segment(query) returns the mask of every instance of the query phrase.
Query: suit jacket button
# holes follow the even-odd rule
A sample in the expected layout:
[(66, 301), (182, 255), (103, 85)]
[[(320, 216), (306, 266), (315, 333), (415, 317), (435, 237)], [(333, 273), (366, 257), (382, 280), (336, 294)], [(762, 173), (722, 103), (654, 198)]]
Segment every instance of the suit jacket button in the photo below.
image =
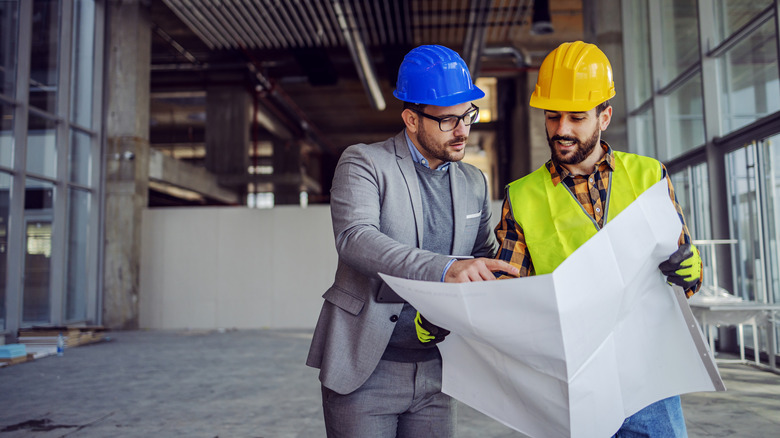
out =
[(393, 315), (390, 317), (390, 321), (392, 322), (396, 322), (398, 321), (398, 317), (397, 315)]

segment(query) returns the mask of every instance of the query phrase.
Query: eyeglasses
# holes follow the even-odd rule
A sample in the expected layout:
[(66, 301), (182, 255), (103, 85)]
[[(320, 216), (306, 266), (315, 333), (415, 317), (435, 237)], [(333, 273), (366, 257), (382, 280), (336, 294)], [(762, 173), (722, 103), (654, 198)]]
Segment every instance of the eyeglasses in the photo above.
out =
[(439, 117), (433, 116), (412, 108), (409, 109), (422, 116), (438, 122), (440, 130), (443, 132), (448, 132), (453, 130), (457, 127), (459, 122), (463, 121), (464, 126), (469, 126), (477, 121), (479, 113), (479, 108), (472, 103), (470, 109), (460, 116), (455, 116)]

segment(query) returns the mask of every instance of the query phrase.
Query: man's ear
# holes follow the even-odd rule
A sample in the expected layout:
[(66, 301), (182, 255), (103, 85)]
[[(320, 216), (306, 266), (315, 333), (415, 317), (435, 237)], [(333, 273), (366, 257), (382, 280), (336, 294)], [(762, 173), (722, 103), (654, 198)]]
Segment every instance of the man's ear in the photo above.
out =
[(605, 131), (609, 125), (611, 121), (612, 113), (612, 106), (610, 105), (602, 111), (599, 115), (599, 127), (601, 131)]
[(401, 115), (405, 125), (408, 132), (415, 134), (417, 133), (419, 126), (419, 120), (418, 116), (414, 112), (407, 108), (408, 109), (404, 109)]

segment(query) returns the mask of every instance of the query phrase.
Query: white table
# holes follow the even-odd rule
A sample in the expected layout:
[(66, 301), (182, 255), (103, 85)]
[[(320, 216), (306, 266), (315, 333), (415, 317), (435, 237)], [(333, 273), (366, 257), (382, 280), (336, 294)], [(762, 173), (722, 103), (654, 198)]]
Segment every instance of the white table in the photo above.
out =
[[(774, 320), (775, 313), (780, 312), (780, 304), (772, 304), (746, 301), (736, 302), (725, 302), (716, 298), (705, 297), (699, 300), (691, 299), (689, 303), (691, 308), (707, 338), (711, 349), (714, 353), (714, 340), (715, 328), (720, 325), (737, 325), (740, 348), (740, 362), (746, 363), (744, 347), (744, 335), (743, 324), (750, 324), (753, 328), (753, 344), (755, 355), (755, 365), (762, 366), (759, 355), (759, 335), (758, 326), (763, 325), (768, 326), (769, 367), (773, 372), (776, 368), (774, 359), (775, 353), (775, 345), (773, 329), (773, 325), (768, 323)], [(717, 360), (724, 363), (726, 360)]]

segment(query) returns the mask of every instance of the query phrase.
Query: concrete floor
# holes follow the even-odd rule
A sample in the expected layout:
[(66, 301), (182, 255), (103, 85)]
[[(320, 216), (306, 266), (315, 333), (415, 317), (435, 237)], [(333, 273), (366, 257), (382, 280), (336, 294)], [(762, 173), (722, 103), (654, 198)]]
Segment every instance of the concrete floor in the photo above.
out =
[[(62, 357), (53, 356), (0, 369), (0, 437), (207, 437), (319, 438), (324, 436), (317, 371), (303, 365), (312, 333), (308, 331), (255, 330), (251, 331), (203, 332), (157, 331), (109, 332), (110, 341), (68, 349)], [(724, 364), (719, 368), (729, 391), (722, 393), (696, 393), (682, 397), (690, 437), (780, 437), (780, 376), (742, 364)], [(462, 404), (459, 408), (459, 437), (519, 438), (524, 436)]]

